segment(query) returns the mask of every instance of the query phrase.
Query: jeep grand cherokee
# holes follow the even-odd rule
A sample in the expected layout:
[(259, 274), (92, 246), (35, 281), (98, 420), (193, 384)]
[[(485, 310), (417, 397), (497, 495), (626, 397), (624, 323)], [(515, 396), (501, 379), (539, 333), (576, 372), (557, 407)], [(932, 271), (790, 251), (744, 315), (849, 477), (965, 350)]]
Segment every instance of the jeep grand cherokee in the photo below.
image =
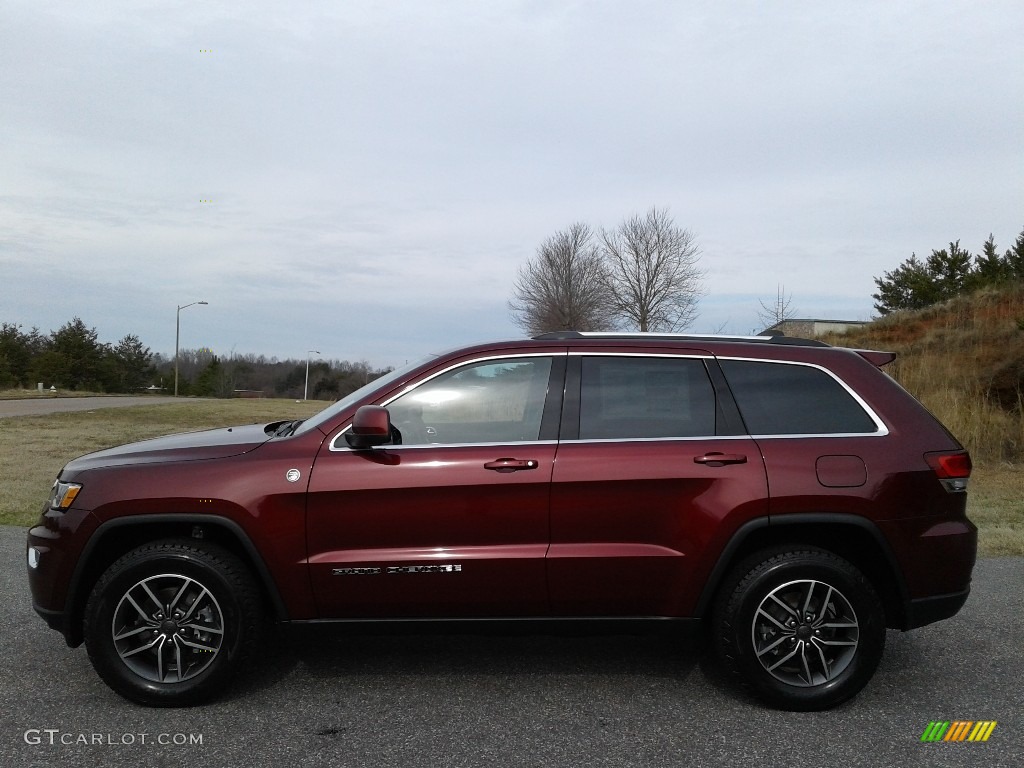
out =
[(599, 619), (657, 626), (699, 619), (707, 625), (720, 662), (767, 704), (788, 709), (824, 709), (850, 698), (868, 682), (881, 658), (887, 627), (906, 630), (955, 615), (967, 598), (976, 549), (976, 529), (964, 514), (971, 462), (962, 445), (883, 370), (892, 353), (843, 349), (787, 337), (703, 337), (564, 333), (457, 349), (390, 373), (307, 419), (175, 435), (88, 454), (63, 467), (26, 546), (34, 609), (74, 647), (85, 642), (93, 666), (110, 687), (130, 700), (160, 707), (192, 704), (212, 698), (247, 663), (269, 623), (294, 625), (403, 619), (447, 621)]

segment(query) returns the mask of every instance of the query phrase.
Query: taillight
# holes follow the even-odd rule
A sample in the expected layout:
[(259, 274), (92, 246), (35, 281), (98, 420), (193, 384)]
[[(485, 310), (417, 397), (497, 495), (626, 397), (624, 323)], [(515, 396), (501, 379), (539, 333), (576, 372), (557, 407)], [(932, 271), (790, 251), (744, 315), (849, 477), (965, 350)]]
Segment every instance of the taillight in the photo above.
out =
[(966, 492), (968, 485), (968, 481), (972, 468), (971, 460), (968, 452), (964, 451), (956, 452), (931, 452), (924, 455), (925, 460), (933, 470), (947, 492)]

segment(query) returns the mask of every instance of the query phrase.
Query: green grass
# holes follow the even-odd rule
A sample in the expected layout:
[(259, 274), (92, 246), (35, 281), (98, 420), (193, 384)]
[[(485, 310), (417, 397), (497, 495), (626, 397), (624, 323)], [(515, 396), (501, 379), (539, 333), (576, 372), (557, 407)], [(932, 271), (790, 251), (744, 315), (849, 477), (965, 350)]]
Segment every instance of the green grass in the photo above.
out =
[[(0, 458), (3, 481), (0, 485), (0, 524), (28, 527), (36, 521), (56, 474), (67, 461), (82, 454), (121, 444), (172, 433), (309, 416), (326, 406), (325, 402), (299, 402), (288, 400), (186, 400), (169, 404), (103, 409), (95, 411), (0, 419)], [(980, 554), (987, 556), (1024, 555), (1024, 496), (1021, 492), (1023, 474), (1020, 467), (1004, 464), (976, 468), (970, 483), (969, 516), (980, 527)]]
[(173, 433), (252, 423), (264, 423), (280, 419), (304, 418), (324, 408), (328, 403), (320, 401), (301, 402), (275, 399), (201, 400), (186, 399), (176, 403), (101, 409), (95, 411), (6, 418), (0, 420), (0, 466), (3, 478), (0, 482), (0, 524), (22, 526), (34, 525), (56, 475), (67, 461), (83, 454), (122, 444)]

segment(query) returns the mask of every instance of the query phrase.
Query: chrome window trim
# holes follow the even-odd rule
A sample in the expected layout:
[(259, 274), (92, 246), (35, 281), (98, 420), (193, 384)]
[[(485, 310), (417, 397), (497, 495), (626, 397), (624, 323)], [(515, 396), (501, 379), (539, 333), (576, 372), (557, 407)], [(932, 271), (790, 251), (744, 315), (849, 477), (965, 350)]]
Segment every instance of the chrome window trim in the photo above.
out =
[[(549, 350), (541, 352), (518, 354), (506, 354), (490, 355), (456, 363), (446, 367), (424, 379), (405, 387), (399, 392), (380, 404), (386, 408), (391, 402), (436, 378), (454, 369), (479, 363), (497, 360), (511, 360), (540, 357), (554, 358), (567, 355), (566, 351)], [(442, 444), (422, 444), (403, 446), (382, 446), (389, 450), (393, 449), (484, 446), (520, 445), (535, 444), (545, 444), (558, 441), (542, 441), (534, 440), (518, 442), (511, 441), (476, 443)], [(333, 452), (356, 451), (346, 444), (339, 446), (338, 442), (351, 427), (349, 423), (330, 440), (329, 450)]]
[(560, 440), (560, 443), (566, 444), (613, 443), (638, 442), (703, 442), (725, 440), (752, 440), (750, 435), (734, 435), (732, 436), (702, 436), (680, 437), (651, 437), (643, 438), (639, 437), (627, 438), (582, 438)]
[(823, 434), (786, 434), (705, 436), (685, 437), (625, 438), (608, 438), (564, 439), (559, 441), (560, 444), (595, 443), (652, 442), (670, 442), (721, 441), (783, 439), (825, 439), (848, 438), (873, 438), (886, 436), (879, 433), (825, 433)]
[(703, 354), (685, 354), (630, 352), (593, 350), (579, 351), (574, 350), (569, 352), (569, 356), (632, 357), (696, 359), (705, 361), (714, 360), (727, 360), (743, 362), (753, 362), (800, 366), (813, 368), (824, 372), (841, 386), (865, 412), (877, 427), (876, 432), (773, 434), (730, 436), (709, 436), (654, 438), (609, 438), (582, 440), (566, 440), (562, 442), (601, 442), (730, 439), (792, 439), (870, 437), (884, 437), (890, 434), (888, 428), (875, 411), (848, 385), (837, 374), (825, 367), (814, 363), (747, 356)]
[[(330, 451), (335, 452), (352, 452), (372, 450), (398, 451), (432, 449), (466, 448), (485, 447), (508, 447), (535, 446), (557, 445), (559, 441), (555, 440), (535, 440), (518, 442), (513, 441), (497, 442), (465, 443), (432, 443), (409, 445), (384, 445), (371, 448), (356, 449), (346, 445), (338, 447), (331, 446)], [(341, 432), (339, 436), (345, 433)]]
[(719, 360), (743, 362), (754, 362), (796, 366), (813, 368), (823, 372), (839, 384), (865, 412), (878, 428), (875, 432), (840, 433), (782, 434), (750, 435), (758, 439), (777, 438), (789, 439), (815, 437), (883, 437), (889, 434), (888, 428), (875, 411), (865, 402), (861, 396), (832, 371), (823, 366), (813, 363), (798, 361), (768, 359), (745, 356), (718, 356)]
[[(750, 437), (757, 440), (798, 439), (824, 439), (847, 438), (875, 438), (888, 436), (889, 432), (884, 426), (877, 432), (845, 433), (824, 433), (794, 434), (775, 434), (751, 435)], [(873, 415), (869, 410), (869, 415)]]
[[(813, 368), (823, 372), (839, 384), (867, 414), (877, 427), (876, 432), (771, 434), (720, 436), (712, 435), (683, 437), (571, 439), (555, 441), (491, 442), (483, 443), (427, 444), (400, 446), (384, 446), (389, 450), (404, 450), (420, 448), (465, 447), (481, 447), (513, 445), (545, 445), (561, 443), (579, 444), (590, 443), (655, 442), (686, 442), (716, 440), (814, 439), (878, 438), (888, 436), (890, 432), (885, 424), (873, 409), (845, 382), (828, 368), (814, 363), (747, 356), (718, 356), (711, 354), (691, 354), (629, 352), (606, 350), (549, 351), (534, 353), (486, 356), (454, 364), (413, 385), (408, 386), (382, 403), (385, 407), (396, 399), (439, 376), (459, 367), (496, 360), (518, 359), (535, 357), (578, 356), (666, 358), (752, 362), (799, 366)], [(329, 450), (333, 452), (341, 452), (367, 449), (354, 449), (346, 444), (338, 445), (338, 441), (351, 428), (349, 424), (330, 441)]]

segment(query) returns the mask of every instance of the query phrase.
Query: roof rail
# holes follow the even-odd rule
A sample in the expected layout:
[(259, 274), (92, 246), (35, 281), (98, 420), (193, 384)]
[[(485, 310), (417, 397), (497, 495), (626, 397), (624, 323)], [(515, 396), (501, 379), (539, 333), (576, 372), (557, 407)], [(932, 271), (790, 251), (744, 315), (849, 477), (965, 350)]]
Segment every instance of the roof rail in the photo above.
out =
[(534, 340), (612, 339), (633, 340), (667, 340), (741, 342), (796, 346), (829, 347), (827, 343), (817, 340), (786, 336), (778, 332), (773, 332), (769, 334), (753, 335), (689, 334), (646, 332), (584, 332), (569, 330), (544, 333), (533, 337)]

